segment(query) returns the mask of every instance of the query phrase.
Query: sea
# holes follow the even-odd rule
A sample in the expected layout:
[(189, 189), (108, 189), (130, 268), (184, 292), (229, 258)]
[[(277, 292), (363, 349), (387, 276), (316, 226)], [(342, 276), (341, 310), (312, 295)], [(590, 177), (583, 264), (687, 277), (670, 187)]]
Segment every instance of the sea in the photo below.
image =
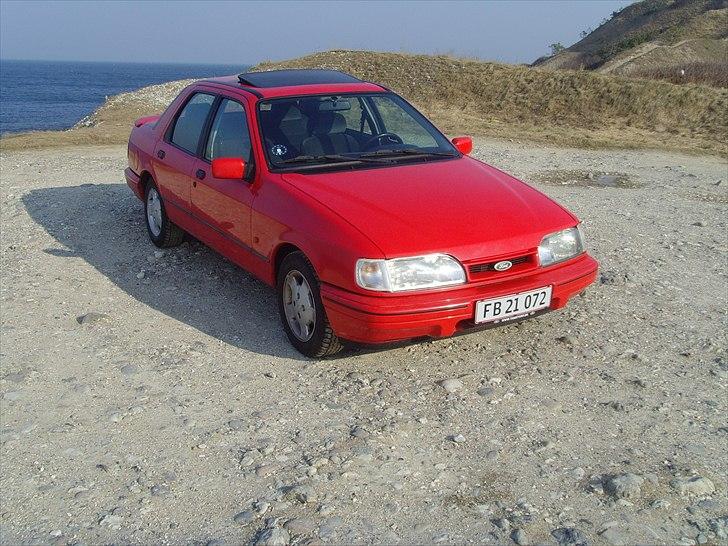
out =
[(36, 130), (59, 130), (69, 128), (103, 104), (106, 97), (149, 85), (190, 78), (202, 78), (240, 73), (246, 70), (251, 65), (114, 63), (110, 62), (61, 62), (8, 60), (0, 59), (0, 134)]

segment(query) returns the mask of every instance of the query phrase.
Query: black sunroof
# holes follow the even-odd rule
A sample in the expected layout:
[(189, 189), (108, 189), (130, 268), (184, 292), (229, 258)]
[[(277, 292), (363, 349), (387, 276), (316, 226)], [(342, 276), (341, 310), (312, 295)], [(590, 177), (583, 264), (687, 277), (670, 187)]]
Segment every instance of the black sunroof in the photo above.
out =
[(260, 88), (320, 84), (349, 83), (353, 83), (362, 81), (353, 76), (336, 70), (316, 69), (291, 69), (287, 70), (280, 70), (257, 72), (242, 73), (238, 77), (241, 84)]

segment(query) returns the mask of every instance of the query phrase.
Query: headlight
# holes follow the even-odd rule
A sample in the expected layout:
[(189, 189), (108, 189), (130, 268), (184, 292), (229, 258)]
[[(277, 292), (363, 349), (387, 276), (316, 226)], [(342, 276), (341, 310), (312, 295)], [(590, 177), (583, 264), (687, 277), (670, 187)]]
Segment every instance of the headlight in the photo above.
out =
[(387, 260), (381, 259), (359, 259), (356, 264), (356, 281), (360, 287), (370, 290), (393, 292), (446, 286), (465, 283), (465, 270), (458, 261), (450, 256), (442, 254), (432, 254), (423, 256), (400, 258)]
[(561, 262), (584, 252), (584, 246), (581, 231), (579, 226), (551, 234), (543, 238), (538, 248), (539, 261), (541, 266), (546, 266)]

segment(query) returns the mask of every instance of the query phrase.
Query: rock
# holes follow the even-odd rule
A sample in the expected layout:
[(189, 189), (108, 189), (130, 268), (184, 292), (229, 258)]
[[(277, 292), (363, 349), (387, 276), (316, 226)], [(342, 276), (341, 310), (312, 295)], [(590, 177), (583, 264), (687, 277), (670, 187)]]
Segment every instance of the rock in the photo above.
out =
[(158, 259), (164, 257), (165, 254), (164, 251), (158, 250), (156, 251), (154, 251), (154, 257)]
[(615, 546), (626, 546), (631, 543), (629, 539), (619, 527), (619, 523), (616, 521), (612, 521), (603, 525), (598, 534), (607, 542)]
[(551, 534), (561, 546), (587, 546), (588, 542), (583, 533), (575, 528), (571, 527), (563, 527), (552, 530)]
[(569, 476), (576, 480), (580, 480), (584, 478), (585, 476), (585, 471), (582, 467), (578, 467), (573, 469), (569, 472)]
[(488, 397), (492, 396), (494, 392), (495, 392), (493, 388), (489, 387), (483, 387), (477, 390), (477, 394), (483, 397)]
[(99, 521), (100, 525), (104, 525), (116, 530), (120, 530), (123, 519), (120, 515), (107, 514)]
[(16, 401), (22, 398), (24, 396), (23, 395), (22, 391), (12, 391), (4, 393), (3, 398), (4, 400), (11, 401)]
[(152, 495), (155, 496), (162, 496), (167, 494), (171, 491), (170, 490), (169, 486), (164, 484), (159, 484), (152, 486), (150, 489)]
[(507, 532), (510, 528), (510, 522), (505, 518), (500, 518), (493, 521), (493, 524), (501, 530), (505, 532)]
[(451, 435), (451, 440), (456, 443), (464, 443), (466, 440), (464, 436), (460, 434), (452, 436)]
[(656, 509), (665, 509), (669, 508), (671, 504), (669, 501), (662, 499), (655, 499), (650, 505), (651, 508)]
[(527, 543), (527, 537), (525, 531), (522, 529), (515, 529), (511, 534), (511, 538), (517, 545), (521, 546), (525, 546)]
[(245, 428), (245, 423), (243, 420), (239, 419), (233, 419), (228, 422), (228, 427), (232, 430), (237, 431), (241, 430)]
[(144, 278), (145, 276), (145, 270), (142, 270), (136, 274), (136, 278), (140, 280)]
[(711, 530), (719, 539), (724, 540), (728, 538), (728, 516), (724, 516), (711, 520), (708, 522)]
[(280, 466), (276, 464), (265, 464), (257, 467), (256, 472), (256, 476), (261, 477), (265, 477), (269, 476), (273, 474), (279, 470)]
[(641, 477), (631, 473), (627, 473), (608, 478), (604, 485), (604, 489), (606, 493), (618, 499), (626, 498), (627, 499), (635, 499), (641, 497), (641, 486), (645, 480)]
[(365, 429), (359, 426), (354, 426), (356, 427), (353, 427), (350, 433), (352, 437), (359, 438), (367, 438), (371, 435)]
[(314, 490), (311, 486), (303, 485), (298, 485), (293, 487), (290, 492), (291, 496), (301, 503), (305, 504), (314, 502), (317, 500), (317, 496)]
[(138, 367), (134, 364), (126, 364), (120, 368), (121, 373), (124, 375), (132, 375), (138, 373)]
[(705, 223), (701, 221), (697, 221), (697, 222), (692, 223), (692, 226), (699, 227), (705, 227)]
[(285, 546), (290, 544), (290, 535), (285, 529), (278, 527), (268, 527), (270, 528), (263, 529), (256, 538), (253, 544), (256, 546)]
[(455, 393), (463, 388), (463, 383), (459, 379), (455, 378), (450, 378), (440, 382), (440, 385), (444, 388), (446, 392), (451, 393)]
[(78, 323), (83, 325), (98, 322), (105, 320), (109, 318), (107, 314), (96, 312), (90, 312), (83, 315), (77, 317), (76, 320)]
[(313, 534), (315, 528), (315, 524), (312, 518), (301, 517), (303, 518), (297, 518), (287, 521), (284, 526), (289, 532), (295, 535), (307, 535)]
[(711, 480), (700, 476), (694, 476), (690, 478), (676, 478), (670, 481), (670, 486), (681, 495), (689, 495), (702, 496), (709, 495), (715, 492), (715, 487)]
[(233, 517), (234, 522), (238, 524), (243, 526), (247, 526), (255, 520), (255, 515), (253, 511), (249, 510), (245, 510), (240, 512)]

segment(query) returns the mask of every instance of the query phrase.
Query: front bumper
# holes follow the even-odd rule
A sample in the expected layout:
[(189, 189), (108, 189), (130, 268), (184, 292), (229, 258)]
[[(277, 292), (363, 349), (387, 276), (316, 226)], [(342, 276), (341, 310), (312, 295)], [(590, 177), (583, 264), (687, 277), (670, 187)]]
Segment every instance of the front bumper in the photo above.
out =
[(564, 307), (571, 296), (580, 292), (595, 281), (599, 263), (586, 253), (575, 259), (521, 276), (468, 284), (455, 288), (407, 294), (358, 294), (325, 284), (321, 288), (321, 294), (329, 321), (335, 333), (341, 338), (362, 343), (383, 343), (423, 337), (446, 337), (477, 327), (474, 323), (475, 301), (518, 293), (550, 285), (553, 287), (550, 311)]
[(127, 167), (124, 172), (127, 183), (129, 187), (133, 190), (135, 194), (140, 200), (144, 200), (143, 188), (141, 182), (140, 178), (131, 168)]

